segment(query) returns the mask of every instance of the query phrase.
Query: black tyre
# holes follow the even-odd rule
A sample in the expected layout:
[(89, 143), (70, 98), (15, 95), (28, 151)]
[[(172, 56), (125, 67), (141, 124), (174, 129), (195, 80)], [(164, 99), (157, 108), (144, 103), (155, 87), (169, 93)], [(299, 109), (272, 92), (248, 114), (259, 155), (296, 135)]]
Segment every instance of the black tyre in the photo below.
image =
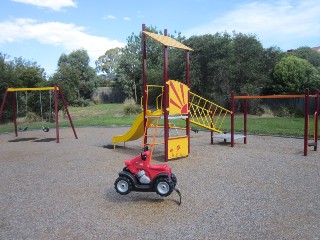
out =
[(131, 192), (132, 188), (132, 184), (130, 180), (128, 178), (124, 177), (118, 177), (115, 182), (114, 185), (117, 192), (122, 195), (125, 195)]
[(163, 197), (169, 196), (172, 192), (174, 188), (174, 184), (172, 180), (168, 178), (160, 178), (157, 180), (156, 181), (154, 186), (156, 193)]
[(171, 179), (173, 182), (173, 183), (175, 187), (177, 183), (177, 179), (175, 174), (171, 173)]

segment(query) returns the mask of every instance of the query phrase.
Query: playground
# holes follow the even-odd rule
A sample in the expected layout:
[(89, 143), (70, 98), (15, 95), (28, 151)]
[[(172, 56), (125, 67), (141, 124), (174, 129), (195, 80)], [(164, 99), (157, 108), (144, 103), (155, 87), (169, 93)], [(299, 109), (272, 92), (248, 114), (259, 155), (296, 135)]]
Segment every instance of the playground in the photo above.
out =
[[(112, 137), (130, 129), (124, 128), (77, 128), (79, 139), (75, 139), (70, 127), (60, 129), (61, 142), (57, 145), (54, 130), (44, 134), (42, 130), (21, 132), (18, 139), (14, 133), (0, 134), (1, 204), (0, 239), (161, 239), (166, 238), (187, 239), (316, 239), (320, 236), (319, 175), (320, 164), (318, 152), (310, 151), (308, 157), (303, 156), (303, 139), (273, 137), (269, 136), (248, 136), (248, 144), (243, 144), (242, 140), (238, 140), (233, 148), (227, 143), (217, 141), (212, 146), (208, 141), (208, 132), (191, 133), (191, 153), (187, 158), (172, 160), (168, 162), (178, 177), (178, 185), (182, 194), (182, 205), (177, 204), (178, 196), (174, 193), (164, 199), (155, 193), (132, 192), (124, 197), (115, 191), (113, 184), (126, 159), (139, 154), (141, 139), (127, 143), (125, 147), (107, 149), (103, 145), (111, 143)], [(163, 149), (157, 147), (154, 152), (154, 163), (163, 163), (163, 159), (158, 159), (157, 154), (163, 155)]]
[[(304, 139), (247, 135), (247, 100), (260, 96), (235, 96), (231, 93), (231, 110), (226, 109), (190, 91), (190, 70), (189, 53), (192, 49), (167, 36), (167, 32), (163, 35), (146, 32), (143, 24), (143, 97), (141, 102), (142, 110), (130, 127), (87, 127), (75, 129), (60, 87), (39, 88), (7, 88), (0, 111), (1, 118), (6, 97), (10, 95), (15, 133), (0, 133), (1, 205), (0, 239), (163, 239), (169, 237), (176, 239), (316, 239), (320, 236), (319, 158), (317, 153), (318, 131), (318, 112), (319, 92), (310, 95), (308, 88), (305, 95), (280, 96), (288, 98), (305, 98)], [(41, 90), (53, 91), (56, 131), (35, 130), (18, 132), (17, 119), (17, 91), (40, 91), (41, 115), (42, 111)], [(151, 166), (154, 173), (159, 170), (161, 177), (153, 183), (144, 171), (139, 177), (141, 189), (146, 189), (146, 184), (150, 183), (150, 187), (165, 191), (170, 184), (177, 184), (182, 194), (182, 205), (176, 193), (162, 198), (154, 192), (131, 192), (127, 195), (119, 195), (132, 189), (137, 174), (128, 179), (123, 176), (129, 176), (129, 167), (124, 169), (124, 161), (138, 155), (139, 162), (132, 162), (132, 169), (137, 170), (133, 165), (142, 165), (141, 147), (149, 147), (148, 155), (154, 164), (168, 163), (165, 167), (176, 174), (177, 178), (167, 170), (165, 177), (162, 172), (164, 165)], [(146, 37), (151, 38), (164, 46), (164, 74), (163, 85), (147, 85), (146, 62)], [(185, 83), (168, 78), (168, 47), (178, 48), (185, 51), (186, 71)], [(244, 100), (244, 134), (234, 134), (234, 99)], [(58, 94), (62, 101), (71, 127), (59, 129), (58, 118)], [(313, 135), (309, 140), (309, 98), (315, 98)], [(231, 134), (222, 130), (223, 121), (231, 116)], [(186, 125), (177, 127), (170, 120), (181, 119)], [(200, 126), (203, 130), (192, 131), (190, 123)], [(114, 184), (119, 172), (120, 181)], [(158, 93), (152, 92), (151, 88), (156, 88)], [(314, 148), (307, 156), (308, 148)], [(280, 98), (275, 95), (271, 98)]]

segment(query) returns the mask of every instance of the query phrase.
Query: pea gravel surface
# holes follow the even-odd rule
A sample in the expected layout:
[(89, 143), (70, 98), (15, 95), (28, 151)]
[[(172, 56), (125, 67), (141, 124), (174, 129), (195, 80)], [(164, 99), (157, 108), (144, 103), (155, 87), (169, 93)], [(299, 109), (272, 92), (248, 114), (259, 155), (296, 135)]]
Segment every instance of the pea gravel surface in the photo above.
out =
[[(178, 205), (178, 196), (174, 191), (170, 196), (163, 198), (155, 193), (132, 192), (124, 196), (118, 194), (113, 187), (119, 171), (124, 167), (124, 161), (139, 154), (141, 147), (141, 140), (129, 142), (114, 149), (110, 148), (112, 137), (125, 132), (129, 129), (125, 127), (111, 128), (76, 128), (79, 139), (75, 139), (71, 128), (60, 129), (60, 144), (55, 143), (55, 130), (45, 133), (40, 130), (19, 132), (19, 137), (15, 137), (13, 133), (0, 133), (0, 239), (176, 239), (320, 239), (320, 153), (314, 151), (310, 148), (307, 157), (303, 156), (303, 139), (273, 137), (269, 136), (248, 136), (247, 144), (243, 144), (242, 140), (237, 140), (235, 147), (231, 148), (229, 143), (216, 141), (212, 146), (210, 143), (210, 132), (191, 133), (191, 153), (188, 157), (168, 162), (178, 179), (177, 185), (182, 193), (182, 205)], [(163, 146), (156, 146), (152, 163), (163, 164)]]

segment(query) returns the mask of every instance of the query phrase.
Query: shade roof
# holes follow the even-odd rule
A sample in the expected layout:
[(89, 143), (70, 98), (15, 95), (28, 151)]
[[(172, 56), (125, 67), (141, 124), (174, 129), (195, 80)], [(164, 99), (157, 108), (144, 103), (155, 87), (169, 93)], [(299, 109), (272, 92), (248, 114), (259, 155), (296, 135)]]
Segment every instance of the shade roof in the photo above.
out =
[(186, 46), (181, 43), (170, 37), (153, 33), (145, 31), (143, 31), (143, 33), (155, 40), (164, 45), (165, 46), (172, 47), (189, 51), (193, 51), (194, 50)]

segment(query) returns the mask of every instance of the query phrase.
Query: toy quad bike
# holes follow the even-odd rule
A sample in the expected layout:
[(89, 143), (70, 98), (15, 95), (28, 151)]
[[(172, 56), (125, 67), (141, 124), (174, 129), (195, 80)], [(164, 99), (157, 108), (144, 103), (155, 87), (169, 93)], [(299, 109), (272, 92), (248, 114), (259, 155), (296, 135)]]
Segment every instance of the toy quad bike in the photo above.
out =
[(151, 158), (151, 154), (147, 147), (144, 147), (141, 154), (131, 159), (125, 161), (125, 166), (121, 172), (119, 172), (119, 176), (116, 180), (114, 184), (116, 190), (119, 194), (124, 195), (128, 194), (132, 191), (151, 192), (155, 192), (161, 196), (164, 197), (168, 196), (175, 190), (178, 194), (180, 198), (179, 205), (181, 204), (181, 195), (180, 191), (176, 188), (177, 180), (176, 176), (171, 172), (171, 168), (166, 164), (156, 165), (150, 164)]

